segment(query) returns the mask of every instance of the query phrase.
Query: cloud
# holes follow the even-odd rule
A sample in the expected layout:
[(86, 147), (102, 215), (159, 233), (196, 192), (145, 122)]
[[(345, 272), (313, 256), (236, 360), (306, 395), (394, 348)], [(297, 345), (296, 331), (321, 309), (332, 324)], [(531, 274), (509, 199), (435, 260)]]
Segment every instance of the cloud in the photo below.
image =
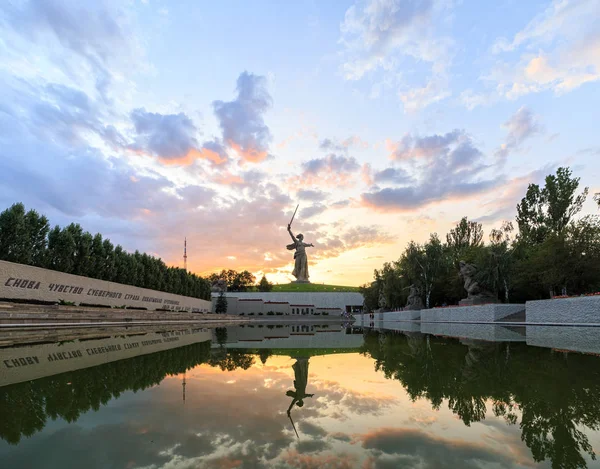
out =
[(361, 167), (354, 157), (332, 153), (324, 157), (315, 158), (301, 163), (302, 171), (300, 175), (291, 177), (289, 182), (292, 186), (299, 187), (313, 186), (322, 187), (339, 187), (349, 185), (354, 179), (354, 177)]
[(232, 101), (227, 102), (221, 101), (213, 101), (213, 108), (223, 134), (223, 139), (227, 145), (235, 150), (242, 160), (250, 162), (260, 162), (267, 158), (269, 146), (272, 139), (270, 131), (264, 121), (264, 114), (272, 105), (272, 99), (267, 89), (267, 81), (265, 77), (243, 72), (237, 79), (237, 97)]
[(426, 62), (431, 64), (432, 76), (421, 86), (400, 85), (399, 95), (407, 111), (416, 111), (441, 100), (450, 95), (447, 89), (447, 72), (452, 60), (453, 41), (447, 37), (438, 36), (435, 20), (442, 16), (450, 3), (442, 1), (401, 0), (370, 0), (366, 2), (353, 5), (346, 11), (344, 20), (341, 25), (341, 43), (344, 47), (344, 61), (342, 68), (345, 78), (349, 80), (357, 80), (380, 69), (385, 73), (394, 75), (397, 79), (401, 78), (400, 66), (409, 58), (416, 62)]
[(314, 205), (304, 208), (300, 211), (302, 218), (307, 219), (322, 213), (327, 210), (327, 206), (320, 204), (314, 204)]
[[(56, 58), (54, 62), (62, 66), (67, 76), (75, 77), (91, 76), (96, 89), (102, 98), (107, 100), (110, 87), (115, 78), (115, 66), (133, 66), (139, 64), (143, 53), (132, 33), (132, 27), (125, 11), (107, 3), (96, 2), (84, 5), (77, 2), (58, 0), (33, 0), (25, 2), (3, 2), (0, 8), (4, 9), (6, 22), (12, 31), (22, 36), (31, 46), (31, 42), (44, 49), (47, 54)], [(13, 42), (13, 46), (21, 46)], [(23, 46), (26, 52), (28, 46)]]
[(391, 153), (390, 158), (397, 160), (407, 160), (417, 158), (430, 158), (442, 153), (447, 152), (449, 145), (456, 143), (461, 136), (465, 135), (464, 131), (456, 129), (451, 132), (441, 135), (436, 134), (424, 137), (414, 136), (409, 133), (405, 134), (399, 142), (395, 143), (391, 141), (386, 141), (386, 147)]
[(477, 217), (477, 221), (483, 223), (491, 223), (510, 219), (514, 217), (516, 205), (519, 203), (526, 192), (529, 184), (537, 184), (542, 183), (546, 175), (553, 173), (556, 168), (552, 165), (547, 165), (542, 168), (520, 176), (510, 179), (504, 184), (500, 185), (495, 189), (493, 201), (481, 205), (485, 212), (483, 216)]
[(494, 179), (483, 179), (483, 172), (488, 168), (483, 162), (483, 154), (475, 145), (471, 137), (463, 130), (456, 129), (448, 133), (441, 135), (436, 134), (423, 137), (407, 134), (398, 142), (386, 142), (392, 160), (407, 167), (410, 171), (393, 167), (377, 172), (374, 177), (374, 182), (386, 183), (390, 186), (382, 188), (375, 186), (361, 196), (362, 205), (386, 211), (409, 211), (426, 206), (434, 202), (457, 198), (466, 198), (487, 192), (504, 181), (504, 176), (498, 176)]
[(418, 467), (424, 469), (439, 469), (460, 467), (467, 469), (480, 469), (489, 465), (502, 468), (513, 467), (513, 462), (502, 452), (487, 448), (480, 444), (472, 443), (432, 436), (420, 430), (406, 429), (390, 429), (381, 429), (361, 436), (362, 444), (365, 449), (379, 451), (387, 455), (395, 455), (394, 461), (395, 465), (389, 467)]
[(515, 62), (501, 62), (484, 78), (494, 84), (501, 96), (512, 99), (531, 93), (552, 90), (558, 95), (571, 91), (587, 83), (600, 80), (600, 32), (596, 26), (597, 13), (600, 4), (598, 0), (555, 0), (546, 9), (534, 17), (525, 28), (517, 33), (511, 41), (499, 37), (491, 50), (496, 54), (507, 52), (518, 55), (519, 59)]
[(170, 159), (181, 158), (198, 145), (196, 138), (197, 128), (189, 117), (185, 113), (163, 115), (163, 114), (147, 112), (144, 108), (132, 110), (131, 118), (135, 127), (137, 138), (134, 148), (138, 149), (142, 149), (163, 159), (169, 160)]
[(316, 158), (303, 163), (302, 164), (304, 174), (315, 175), (326, 173), (336, 173), (343, 172), (348, 173), (356, 171), (360, 168), (359, 164), (356, 162), (355, 158), (332, 154), (322, 158)]
[(196, 138), (198, 130), (194, 123), (185, 113), (171, 114), (164, 114), (148, 112), (142, 107), (131, 112), (131, 117), (135, 130), (135, 142), (128, 147), (133, 150), (158, 157), (162, 163), (169, 164), (190, 165), (197, 159), (206, 159), (217, 165), (225, 163), (228, 159), (225, 148), (217, 139), (206, 142), (200, 147)]
[(379, 171), (374, 174), (373, 179), (375, 183), (381, 183), (390, 182), (404, 184), (411, 182), (412, 178), (407, 172), (401, 169), (397, 168), (386, 168), (386, 169)]
[(541, 133), (542, 128), (538, 117), (534, 115), (527, 107), (523, 106), (502, 125), (508, 130), (506, 140), (495, 153), (495, 157), (501, 161), (505, 161), (509, 154), (520, 149), (524, 141), (536, 134)]
[(300, 199), (309, 201), (314, 202), (321, 202), (327, 199), (329, 195), (328, 193), (319, 190), (301, 189), (297, 191), (297, 195)]

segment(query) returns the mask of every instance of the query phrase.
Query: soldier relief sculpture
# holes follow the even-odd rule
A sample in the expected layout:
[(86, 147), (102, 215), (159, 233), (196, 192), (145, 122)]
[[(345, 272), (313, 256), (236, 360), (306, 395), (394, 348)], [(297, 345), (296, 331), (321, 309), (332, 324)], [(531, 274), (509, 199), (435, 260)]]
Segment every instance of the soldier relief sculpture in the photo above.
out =
[(297, 206), (290, 222), (287, 227), (287, 230), (293, 242), (293, 243), (286, 246), (288, 250), (295, 250), (294, 256), (295, 264), (292, 274), (296, 278), (296, 282), (301, 283), (309, 283), (309, 277), (307, 257), (305, 249), (307, 247), (314, 247), (312, 243), (308, 244), (303, 241), (304, 237), (301, 233), (295, 237), (291, 230), (291, 225), (295, 216), (298, 207)]

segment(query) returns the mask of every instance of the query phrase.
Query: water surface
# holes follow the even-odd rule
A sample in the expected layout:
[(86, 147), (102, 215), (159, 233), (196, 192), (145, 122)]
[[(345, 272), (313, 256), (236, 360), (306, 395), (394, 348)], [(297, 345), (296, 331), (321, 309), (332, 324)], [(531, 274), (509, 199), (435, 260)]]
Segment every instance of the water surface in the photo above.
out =
[[(0, 380), (28, 380), (0, 387), (0, 466), (4, 468), (335, 468), (510, 468), (543, 467), (566, 468), (600, 467), (593, 453), (600, 448), (600, 357), (556, 348), (526, 345), (526, 331), (517, 331), (510, 341), (487, 341), (399, 331), (342, 328), (338, 325), (256, 325), (199, 332), (151, 332), (130, 337), (126, 335), (0, 349), (0, 355), (17, 352), (46, 361), (53, 353), (55, 361), (43, 364), (47, 374), (54, 369), (72, 370), (35, 379), (34, 365), (23, 366), (16, 374), (3, 373)], [(134, 355), (144, 350), (114, 346), (134, 341), (165, 348), (162, 352)], [(81, 360), (73, 353), (61, 359), (52, 351), (58, 348), (83, 351)], [(124, 353), (132, 358), (117, 359)], [(95, 366), (77, 368), (93, 362)]]

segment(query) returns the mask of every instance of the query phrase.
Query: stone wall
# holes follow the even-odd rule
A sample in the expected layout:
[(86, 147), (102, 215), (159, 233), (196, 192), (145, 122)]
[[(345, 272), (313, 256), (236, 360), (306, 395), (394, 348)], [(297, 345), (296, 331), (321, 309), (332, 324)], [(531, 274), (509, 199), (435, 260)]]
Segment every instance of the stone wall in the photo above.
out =
[(500, 320), (507, 316), (524, 311), (526, 305), (518, 304), (486, 304), (488, 305), (468, 306), (441, 308), (437, 308), (425, 310), (421, 310), (421, 321), (426, 322), (492, 322)]
[(204, 300), (100, 280), (19, 264), (4, 261), (0, 261), (0, 298), (7, 299), (33, 300), (51, 302), (58, 302), (62, 300), (78, 304), (90, 304), (117, 307), (125, 306), (147, 308), (148, 310), (165, 309), (173, 311), (196, 312), (211, 312), (211, 302)]
[(550, 323), (573, 324), (600, 324), (600, 296), (591, 296), (589, 297), (579, 297), (559, 299), (530, 301), (526, 302), (526, 323)]

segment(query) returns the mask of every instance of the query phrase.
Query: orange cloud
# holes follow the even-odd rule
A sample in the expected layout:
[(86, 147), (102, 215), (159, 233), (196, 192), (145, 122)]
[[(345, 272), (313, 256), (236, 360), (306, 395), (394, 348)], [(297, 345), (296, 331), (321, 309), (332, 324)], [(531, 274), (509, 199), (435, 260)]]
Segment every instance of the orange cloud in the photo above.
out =
[(244, 149), (238, 144), (232, 141), (228, 141), (228, 145), (234, 150), (243, 161), (255, 163), (259, 163), (265, 160), (268, 156), (268, 151), (260, 151), (256, 149), (252, 148)]
[(221, 165), (227, 162), (227, 158), (223, 157), (213, 150), (206, 148), (197, 149), (193, 148), (184, 156), (177, 158), (159, 158), (159, 161), (163, 164), (169, 166), (188, 166), (194, 163), (198, 159), (208, 160), (216, 165)]

